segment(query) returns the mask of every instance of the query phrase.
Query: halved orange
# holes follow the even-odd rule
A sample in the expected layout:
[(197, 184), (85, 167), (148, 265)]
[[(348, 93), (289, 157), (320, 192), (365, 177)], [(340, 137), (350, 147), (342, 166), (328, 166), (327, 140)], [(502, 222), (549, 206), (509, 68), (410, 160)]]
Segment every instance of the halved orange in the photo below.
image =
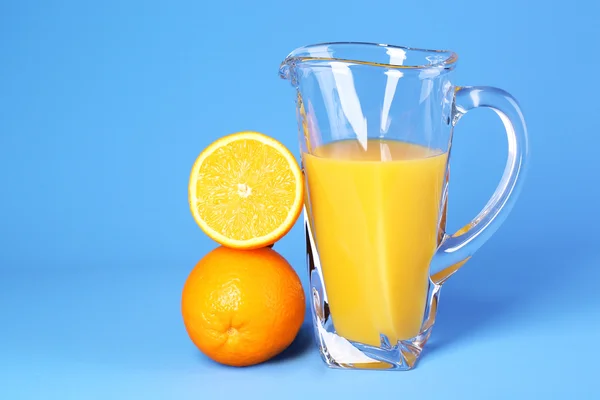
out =
[(278, 141), (261, 133), (249, 131), (236, 133), (219, 139), (206, 148), (195, 161), (190, 176), (188, 191), (190, 209), (196, 222), (207, 235), (220, 244), (231, 248), (244, 249), (260, 248), (274, 243), (288, 233), (298, 218), (303, 205), (303, 178), (299, 165), (290, 151)]

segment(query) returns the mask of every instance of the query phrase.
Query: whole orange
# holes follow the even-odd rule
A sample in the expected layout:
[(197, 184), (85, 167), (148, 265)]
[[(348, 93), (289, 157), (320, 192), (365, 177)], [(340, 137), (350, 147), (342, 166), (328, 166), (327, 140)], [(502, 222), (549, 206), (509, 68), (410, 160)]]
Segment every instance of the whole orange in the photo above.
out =
[(182, 314), (186, 329), (192, 341), (203, 353), (216, 362), (233, 366), (248, 366), (266, 361), (281, 352), (293, 342), (304, 320), (305, 308), (305, 298), (301, 283), (296, 273), (286, 260), (275, 251), (269, 248), (250, 250), (238, 250), (225, 247), (218, 247), (200, 260), (188, 277), (183, 290), (182, 299)]

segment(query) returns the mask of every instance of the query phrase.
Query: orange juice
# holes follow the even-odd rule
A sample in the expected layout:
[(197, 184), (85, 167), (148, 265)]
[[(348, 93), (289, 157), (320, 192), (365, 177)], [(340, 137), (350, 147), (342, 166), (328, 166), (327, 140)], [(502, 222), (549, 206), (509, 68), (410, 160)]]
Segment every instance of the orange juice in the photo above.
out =
[(421, 146), (398, 141), (371, 139), (363, 146), (357, 141), (339, 141), (317, 148), (310, 154), (303, 154), (303, 161), (306, 172), (313, 230), (322, 270), (330, 311), (337, 333), (346, 339), (376, 346), (380, 346), (380, 334), (385, 334), (393, 345), (397, 340), (410, 339), (418, 334), (424, 317), (429, 277), (429, 265), (437, 246), (441, 199), (447, 162), (447, 153)]

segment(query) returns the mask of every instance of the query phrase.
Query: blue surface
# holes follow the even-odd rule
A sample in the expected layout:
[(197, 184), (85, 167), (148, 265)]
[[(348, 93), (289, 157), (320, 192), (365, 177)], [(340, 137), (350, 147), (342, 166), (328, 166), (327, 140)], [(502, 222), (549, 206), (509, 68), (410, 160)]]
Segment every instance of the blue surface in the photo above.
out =
[[(0, 399), (185, 399), (244, 398), (252, 392), (263, 398), (347, 398), (360, 396), (419, 399), (596, 398), (600, 329), (600, 301), (594, 292), (600, 277), (600, 253), (594, 247), (599, 224), (598, 105), (598, 6), (591, 1), (545, 1), (540, 8), (521, 0), (486, 2), (472, 0), (412, 2), (306, 1), (291, 3), (271, 1), (158, 2), (150, 1), (98, 1), (95, 6), (76, 1), (3, 1), (0, 5), (0, 296)], [(528, 123), (532, 153), (529, 174), (519, 202), (503, 227), (443, 289), (439, 317), (428, 347), (416, 370), (408, 372), (343, 371), (327, 369), (320, 360), (307, 324), (291, 348), (275, 360), (256, 367), (237, 369), (215, 365), (199, 353), (188, 339), (179, 314), (180, 292), (193, 264), (215, 245), (201, 233), (190, 216), (186, 200), (188, 172), (197, 154), (216, 137), (248, 128), (273, 135), (297, 152), (295, 112), (291, 87), (276, 76), (279, 63), (292, 49), (305, 44), (338, 40), (356, 40), (455, 50), (460, 58), (456, 83), (502, 86), (520, 100)], [(501, 175), (506, 149), (501, 123), (492, 112), (476, 111), (459, 121), (453, 151), (449, 228), (458, 229), (484, 205)], [(306, 284), (303, 231), (299, 224), (275, 248), (293, 264)]]

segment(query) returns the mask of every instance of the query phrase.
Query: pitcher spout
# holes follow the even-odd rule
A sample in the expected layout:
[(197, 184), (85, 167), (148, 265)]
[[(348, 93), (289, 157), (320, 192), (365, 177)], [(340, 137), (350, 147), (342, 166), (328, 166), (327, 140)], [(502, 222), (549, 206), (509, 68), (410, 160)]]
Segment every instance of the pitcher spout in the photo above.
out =
[(285, 80), (289, 80), (291, 79), (290, 75), (291, 71), (290, 72), (291, 68), (287, 58), (286, 58), (281, 64), (279, 68), (279, 74), (280, 78)]
[(297, 89), (299, 85), (298, 78), (298, 71), (297, 64), (302, 61), (292, 53), (289, 54), (280, 65), (279, 72), (279, 77), (285, 80), (288, 80), (293, 87)]

